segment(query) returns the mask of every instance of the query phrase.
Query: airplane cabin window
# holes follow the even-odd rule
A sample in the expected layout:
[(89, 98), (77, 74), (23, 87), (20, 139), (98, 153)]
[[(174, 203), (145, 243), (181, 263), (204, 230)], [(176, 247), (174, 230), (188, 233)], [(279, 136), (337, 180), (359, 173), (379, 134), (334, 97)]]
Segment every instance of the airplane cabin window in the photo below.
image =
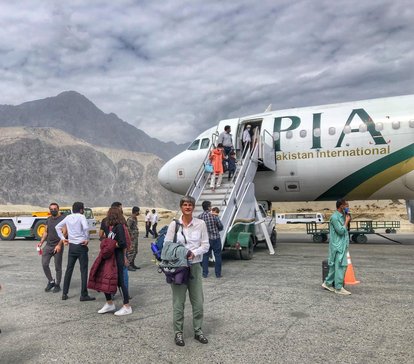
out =
[(377, 122), (379, 123), (375, 123), (375, 130), (378, 131), (382, 131), (383, 129), (383, 123), (381, 122)]
[(293, 136), (293, 132), (290, 130), (289, 129), (286, 133), (286, 137), (287, 139), (291, 139)]
[(188, 148), (188, 150), (197, 150), (199, 146), (200, 140), (198, 139), (194, 141)]
[(204, 138), (203, 140), (202, 138), (200, 149), (207, 149), (209, 147), (210, 139), (208, 138)]
[(307, 134), (307, 131), (305, 130), (301, 130), (300, 133), (300, 137), (305, 138)]
[(400, 122), (398, 121), (393, 121), (392, 124), (392, 128), (395, 129), (395, 130), (400, 128)]
[(313, 131), (314, 138), (315, 137), (320, 137), (321, 135), (321, 129), (319, 128), (315, 128)]
[(328, 131), (329, 135), (335, 135), (336, 131), (335, 127), (330, 127)]
[(365, 124), (360, 124), (359, 127), (359, 132), (363, 133), (367, 131), (367, 125)]
[(350, 134), (351, 132), (351, 126), (348, 125), (344, 127), (343, 132), (346, 134)]
[(409, 120), (409, 126), (410, 128), (414, 128), (414, 120)]

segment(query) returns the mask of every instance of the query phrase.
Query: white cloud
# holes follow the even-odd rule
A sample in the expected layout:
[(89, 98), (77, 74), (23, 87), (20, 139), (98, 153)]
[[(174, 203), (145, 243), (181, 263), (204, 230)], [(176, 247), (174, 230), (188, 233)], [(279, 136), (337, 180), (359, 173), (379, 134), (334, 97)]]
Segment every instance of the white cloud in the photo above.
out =
[(163, 2), (141, 1), (49, 1), (44, 2), (18, 1), (0, 4), (0, 21), (3, 27), (0, 37), (0, 103), (13, 104), (54, 95), (65, 90), (76, 90), (90, 99), (105, 112), (113, 112), (126, 121), (163, 140), (188, 141), (200, 132), (223, 118), (262, 112), (270, 102), (278, 108), (414, 93), (414, 56), (412, 36), (414, 28), (414, 13), (409, 0), (355, 1), (252, 1), (167, 1)]

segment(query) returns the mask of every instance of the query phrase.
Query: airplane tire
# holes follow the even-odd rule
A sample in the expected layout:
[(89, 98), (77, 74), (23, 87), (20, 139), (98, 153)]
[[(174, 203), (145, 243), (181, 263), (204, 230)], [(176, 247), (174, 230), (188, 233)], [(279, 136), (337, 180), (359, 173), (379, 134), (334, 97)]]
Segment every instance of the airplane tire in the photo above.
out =
[(36, 240), (40, 240), (46, 228), (46, 220), (38, 220), (34, 226), (34, 236)]
[(356, 241), (358, 234), (353, 234), (351, 237), (352, 242), (356, 242)]
[(254, 257), (253, 256), (254, 245), (252, 237), (250, 237), (249, 243), (247, 248), (242, 248), (242, 250), (240, 250), (240, 256), (242, 260), (250, 260)]
[(276, 248), (277, 237), (277, 233), (275, 229), (273, 229), (270, 237), (271, 243), (274, 249), (275, 248)]
[(16, 235), (16, 228), (13, 222), (11, 221), (4, 221), (0, 223), (0, 239), (5, 240), (14, 240), (14, 239)]

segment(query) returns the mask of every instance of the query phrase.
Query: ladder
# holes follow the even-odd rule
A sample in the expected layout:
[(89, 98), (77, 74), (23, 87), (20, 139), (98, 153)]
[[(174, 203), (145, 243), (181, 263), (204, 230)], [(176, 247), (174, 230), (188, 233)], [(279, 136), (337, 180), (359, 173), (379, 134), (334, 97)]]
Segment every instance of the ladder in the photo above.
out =
[[(196, 201), (196, 205), (192, 216), (198, 217), (203, 211), (201, 205), (204, 200), (211, 201), (212, 207), (216, 206), (220, 208), (220, 213), (219, 217), (223, 225), (223, 229), (220, 233), (223, 248), (225, 242), (227, 233), (237, 219), (242, 218), (256, 216), (256, 220), (261, 216), (255, 196), (254, 184), (253, 181), (255, 177), (259, 163), (259, 142), (252, 149), (241, 151), (241, 157), (236, 166), (236, 170), (231, 179), (228, 179), (227, 174), (223, 174), (222, 184), (213, 191), (210, 187), (210, 173), (205, 173), (205, 166), (213, 146), (211, 146), (192, 184), (186, 194), (192, 196)], [(262, 218), (255, 222), (262, 228), (271, 255), (275, 253)]]

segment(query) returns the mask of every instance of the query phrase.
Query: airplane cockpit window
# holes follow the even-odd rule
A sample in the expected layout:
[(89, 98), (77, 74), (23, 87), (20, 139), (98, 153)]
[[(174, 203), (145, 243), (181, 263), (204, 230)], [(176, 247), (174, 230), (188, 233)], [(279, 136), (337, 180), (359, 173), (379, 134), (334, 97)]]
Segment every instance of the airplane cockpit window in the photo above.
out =
[(197, 150), (199, 146), (200, 141), (201, 140), (197, 139), (188, 147), (188, 150)]
[(300, 130), (300, 136), (301, 138), (305, 138), (307, 134), (307, 131), (305, 130)]
[(375, 123), (375, 130), (378, 131), (382, 131), (383, 129), (383, 123), (381, 122), (377, 122), (379, 123)]
[(328, 131), (329, 135), (335, 135), (336, 131), (335, 127), (330, 127)]
[(360, 124), (359, 127), (359, 132), (363, 133), (367, 131), (367, 125), (365, 124)]
[(395, 130), (400, 128), (400, 122), (398, 121), (393, 121), (392, 124), (392, 128), (395, 129)]
[(287, 139), (291, 139), (293, 136), (293, 132), (290, 130), (289, 129), (286, 133), (286, 137)]
[(410, 128), (414, 128), (414, 120), (409, 120), (409, 126)]
[(200, 149), (206, 149), (208, 148), (210, 143), (210, 139), (208, 138), (204, 138), (203, 140), (202, 138)]
[(313, 131), (314, 138), (315, 137), (320, 137), (321, 135), (321, 129), (319, 128), (315, 128)]
[(343, 130), (344, 133), (346, 134), (350, 134), (352, 130), (351, 131), (351, 127), (350, 125), (346, 125)]

